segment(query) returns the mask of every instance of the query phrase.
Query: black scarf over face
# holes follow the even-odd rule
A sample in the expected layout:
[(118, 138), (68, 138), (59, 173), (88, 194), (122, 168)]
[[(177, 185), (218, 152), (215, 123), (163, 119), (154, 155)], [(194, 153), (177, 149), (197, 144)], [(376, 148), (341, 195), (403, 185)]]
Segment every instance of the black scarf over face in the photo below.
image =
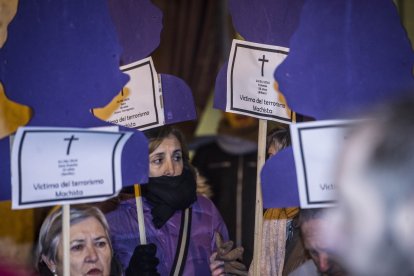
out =
[(196, 184), (195, 177), (189, 168), (184, 168), (182, 174), (178, 176), (170, 176), (150, 177), (147, 185), (143, 185), (142, 188), (143, 195), (151, 204), (153, 206), (151, 211), (153, 218), (153, 223), (158, 229), (162, 227), (175, 212), (179, 210), (183, 210), (189, 207), (197, 199), (196, 194)]

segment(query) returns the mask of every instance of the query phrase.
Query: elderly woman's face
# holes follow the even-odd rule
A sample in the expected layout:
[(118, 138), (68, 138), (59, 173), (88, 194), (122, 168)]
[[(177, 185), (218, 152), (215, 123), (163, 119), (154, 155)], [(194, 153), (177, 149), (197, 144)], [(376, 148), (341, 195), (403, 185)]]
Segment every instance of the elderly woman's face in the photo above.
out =
[(169, 176), (176, 176), (181, 175), (183, 168), (183, 161), (182, 150), (181, 145), (177, 138), (173, 135), (169, 135), (169, 136), (165, 138), (159, 146), (151, 153), (149, 157), (150, 163), (150, 177)]
[[(70, 226), (70, 275), (101, 275), (106, 276), (110, 274), (111, 255), (111, 250), (108, 238), (102, 225), (95, 217), (90, 217)], [(58, 251), (58, 260), (64, 260), (63, 259), (63, 251), (62, 244), (59, 244)], [(57, 269), (58, 271), (58, 275), (63, 275), (63, 263), (60, 261)]]

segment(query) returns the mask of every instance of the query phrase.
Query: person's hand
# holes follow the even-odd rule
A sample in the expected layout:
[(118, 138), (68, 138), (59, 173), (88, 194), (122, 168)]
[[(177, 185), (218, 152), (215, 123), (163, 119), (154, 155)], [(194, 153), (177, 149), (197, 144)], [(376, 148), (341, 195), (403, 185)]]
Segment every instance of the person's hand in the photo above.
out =
[(224, 266), (224, 261), (216, 260), (217, 252), (214, 252), (210, 257), (210, 267), (211, 275), (214, 276), (221, 276), (225, 275)]
[(157, 249), (155, 244), (151, 243), (146, 245), (138, 245), (135, 249), (125, 273), (126, 276), (158, 276), (160, 275), (157, 270), (157, 265), (159, 264), (159, 260), (156, 256), (156, 251)]
[[(225, 274), (235, 275), (246, 276), (248, 275), (246, 266), (240, 262), (244, 251), (243, 247), (237, 247), (233, 249), (233, 241), (224, 242), (222, 237), (220, 233), (216, 232), (215, 236), (217, 251), (214, 261), (220, 261), (224, 262), (224, 270)], [(210, 269), (212, 263), (211, 258), (214, 254), (210, 258)], [(220, 273), (216, 275), (221, 275)]]

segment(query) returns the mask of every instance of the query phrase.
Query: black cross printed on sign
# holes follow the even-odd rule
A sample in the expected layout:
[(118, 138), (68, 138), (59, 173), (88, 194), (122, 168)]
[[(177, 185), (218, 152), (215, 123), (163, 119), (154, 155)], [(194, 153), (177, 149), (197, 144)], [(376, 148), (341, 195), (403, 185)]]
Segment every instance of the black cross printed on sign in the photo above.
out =
[(69, 141), (67, 149), (67, 155), (71, 154), (70, 153), (70, 150), (72, 142), (72, 141), (76, 141), (80, 139), (79, 138), (75, 138), (75, 136), (73, 135), (69, 138), (64, 138), (64, 141)]
[(262, 62), (261, 73), (262, 78), (264, 75), (264, 64), (265, 62), (269, 62), (269, 60), (265, 59), (265, 55), (263, 55), (263, 57), (258, 59), (258, 61), (261, 61)]

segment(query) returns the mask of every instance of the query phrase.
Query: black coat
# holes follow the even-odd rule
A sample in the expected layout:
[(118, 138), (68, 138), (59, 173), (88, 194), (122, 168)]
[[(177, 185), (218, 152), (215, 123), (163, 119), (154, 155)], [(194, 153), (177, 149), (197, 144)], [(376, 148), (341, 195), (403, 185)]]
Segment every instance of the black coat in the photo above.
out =
[(231, 154), (223, 150), (216, 141), (215, 141), (197, 149), (192, 162), (198, 169), (201, 174), (206, 177), (213, 190), (213, 195), (212, 200), (216, 205), (223, 217), (229, 232), (230, 239), (234, 241), (237, 246), (243, 246), (245, 250), (243, 262), (249, 267), (253, 254), (254, 241), (256, 181), (257, 165), (257, 151), (240, 154)]

